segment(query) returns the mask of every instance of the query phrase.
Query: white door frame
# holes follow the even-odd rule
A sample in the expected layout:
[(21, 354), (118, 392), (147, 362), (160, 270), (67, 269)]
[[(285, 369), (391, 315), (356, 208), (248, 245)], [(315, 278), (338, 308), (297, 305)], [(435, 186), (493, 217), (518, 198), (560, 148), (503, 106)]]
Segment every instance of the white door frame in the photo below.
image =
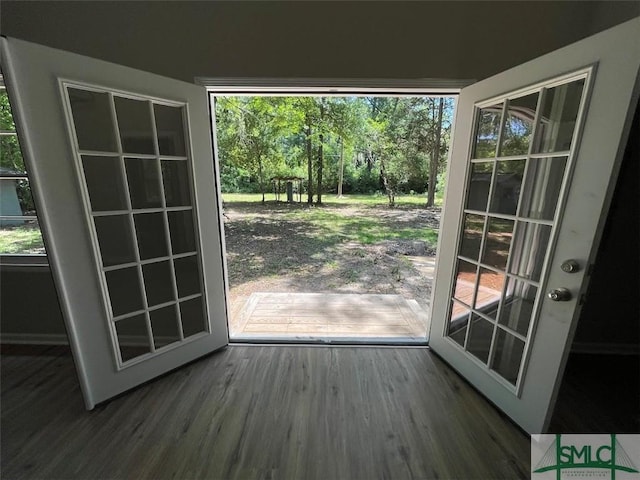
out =
[[(260, 78), (240, 77), (236, 78), (216, 77), (196, 77), (195, 82), (205, 87), (210, 97), (210, 113), (216, 171), (219, 176), (220, 168), (215, 124), (216, 120), (212, 97), (219, 96), (340, 96), (383, 96), (392, 97), (415, 96), (442, 97), (455, 97), (454, 118), (457, 107), (457, 101), (461, 88), (473, 84), (474, 80), (424, 79), (413, 80), (409, 79), (365, 79), (279, 78)], [(228, 282), (228, 268), (225, 254), (224, 259), (225, 281), (227, 296), (230, 290)], [(223, 248), (226, 253), (226, 237), (223, 233)], [(218, 183), (218, 196), (222, 196), (220, 183)], [(375, 344), (375, 338), (370, 342), (365, 341), (364, 344)], [(424, 339), (428, 343), (429, 331)], [(427, 312), (429, 319), (431, 311)]]

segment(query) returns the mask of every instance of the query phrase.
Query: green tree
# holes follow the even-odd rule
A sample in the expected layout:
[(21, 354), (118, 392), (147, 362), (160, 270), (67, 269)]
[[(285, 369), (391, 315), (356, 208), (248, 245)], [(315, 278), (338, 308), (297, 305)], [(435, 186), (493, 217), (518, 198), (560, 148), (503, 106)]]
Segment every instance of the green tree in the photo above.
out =
[(431, 153), (429, 165), (428, 187), (427, 191), (428, 195), (426, 206), (431, 207), (435, 205), (435, 194), (439, 187), (438, 182), (443, 178), (446, 167), (445, 163), (447, 158), (450, 140), (454, 102), (453, 98), (442, 97), (430, 99), (435, 104), (432, 108), (433, 122), (433, 143), (431, 147)]
[[(25, 173), (26, 172), (18, 140), (16, 135), (2, 135), (0, 138), (0, 167), (7, 169), (13, 172)], [(15, 132), (15, 125), (13, 119), (8, 97), (6, 90), (2, 89), (0, 92), (0, 131), (5, 133), (10, 132)]]
[[(13, 134), (15, 131), (15, 124), (13, 119), (12, 112), (7, 93), (5, 89), (0, 89), (0, 131), (5, 134), (0, 136), (0, 168), (4, 171), (0, 171), (0, 174), (26, 174), (26, 170), (17, 135)], [(16, 191), (23, 213), (28, 214), (36, 210), (28, 179), (21, 178), (15, 180)]]
[(290, 104), (285, 97), (244, 96), (240, 97), (216, 97), (216, 115), (220, 160), (223, 165), (232, 164), (237, 168), (241, 168), (257, 179), (263, 203), (265, 200), (266, 188), (271, 175), (278, 170), (284, 160), (282, 139), (292, 132), (292, 125), (296, 124), (296, 110), (290, 108)]
[(433, 204), (438, 180), (443, 174), (448, 144), (453, 102), (449, 99), (422, 97), (379, 97), (298, 96), (294, 97), (218, 97), (216, 112), (218, 120), (218, 137), (224, 185), (234, 189), (243, 188), (244, 182), (233, 181), (234, 172), (256, 179), (263, 196), (267, 180), (275, 174), (307, 176), (307, 202), (321, 204), (323, 193), (336, 190), (339, 196), (345, 188), (353, 192), (370, 193), (383, 188), (393, 206), (397, 192), (429, 192), (428, 206)]
[(438, 174), (442, 171), (448, 145), (452, 104), (448, 100), (429, 97), (370, 97), (368, 101), (370, 109), (367, 140), (368, 144), (366, 151), (368, 157), (378, 164), (382, 184), (388, 197), (390, 207), (395, 204), (396, 193), (411, 191), (422, 192), (426, 189), (430, 191), (429, 196), (430, 206), (434, 201), (433, 196), (437, 187)]
[(366, 129), (367, 114), (368, 114), (366, 107), (361, 98), (355, 97), (329, 97), (329, 109), (328, 113), (329, 125), (329, 129), (336, 138), (335, 147), (335, 158), (338, 159), (336, 167), (337, 181), (337, 195), (342, 196), (344, 177), (345, 153), (353, 155), (355, 145), (359, 137), (363, 135)]

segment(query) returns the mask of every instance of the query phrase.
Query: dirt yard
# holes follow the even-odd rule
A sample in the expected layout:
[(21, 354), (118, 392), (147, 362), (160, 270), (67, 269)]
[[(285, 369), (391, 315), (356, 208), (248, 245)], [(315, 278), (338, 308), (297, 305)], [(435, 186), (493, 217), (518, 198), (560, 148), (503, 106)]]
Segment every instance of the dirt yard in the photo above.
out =
[[(272, 202), (264, 205), (253, 203), (226, 203), (225, 208), (225, 233), (232, 316), (253, 292), (350, 293), (369, 293), (398, 294), (408, 299), (414, 299), (425, 309), (430, 298), (436, 247), (421, 239), (380, 239), (376, 232), (397, 232), (408, 229), (437, 229), (440, 221), (440, 208), (390, 208), (375, 206), (330, 205), (321, 207)], [(373, 236), (365, 241), (357, 241), (360, 232), (352, 231), (360, 225), (349, 222), (362, 216), (373, 223)], [(314, 221), (319, 216), (323, 217), (323, 224)]]

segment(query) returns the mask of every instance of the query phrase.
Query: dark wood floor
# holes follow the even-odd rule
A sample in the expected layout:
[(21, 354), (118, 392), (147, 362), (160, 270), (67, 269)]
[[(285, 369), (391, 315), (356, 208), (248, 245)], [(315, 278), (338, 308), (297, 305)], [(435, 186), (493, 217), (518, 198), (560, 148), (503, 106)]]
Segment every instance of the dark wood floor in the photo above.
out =
[(530, 440), (427, 349), (323, 347), (233, 346), (163, 377), (88, 412), (84, 411), (71, 356), (63, 347), (45, 347), (38, 357), (24, 347), (5, 347), (2, 354), (1, 453), (2, 478), (92, 478), (186, 478), (341, 479), (395, 479), (428, 478), (451, 479), (530, 478)]
[(640, 433), (640, 357), (636, 355), (604, 355), (572, 353), (569, 357), (549, 429), (550, 433)]

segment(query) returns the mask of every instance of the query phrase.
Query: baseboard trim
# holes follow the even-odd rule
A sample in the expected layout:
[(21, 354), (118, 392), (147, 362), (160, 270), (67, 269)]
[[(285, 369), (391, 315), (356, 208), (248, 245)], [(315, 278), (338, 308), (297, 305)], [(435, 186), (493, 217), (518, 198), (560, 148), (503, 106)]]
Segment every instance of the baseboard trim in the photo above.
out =
[(69, 343), (68, 338), (66, 334), (35, 334), (13, 333), (3, 333), (0, 337), (0, 343), (5, 344), (16, 344), (39, 345), (68, 345)]
[(640, 355), (640, 346), (636, 344), (597, 343), (583, 342), (574, 342), (571, 349), (571, 353), (589, 354), (618, 355)]

